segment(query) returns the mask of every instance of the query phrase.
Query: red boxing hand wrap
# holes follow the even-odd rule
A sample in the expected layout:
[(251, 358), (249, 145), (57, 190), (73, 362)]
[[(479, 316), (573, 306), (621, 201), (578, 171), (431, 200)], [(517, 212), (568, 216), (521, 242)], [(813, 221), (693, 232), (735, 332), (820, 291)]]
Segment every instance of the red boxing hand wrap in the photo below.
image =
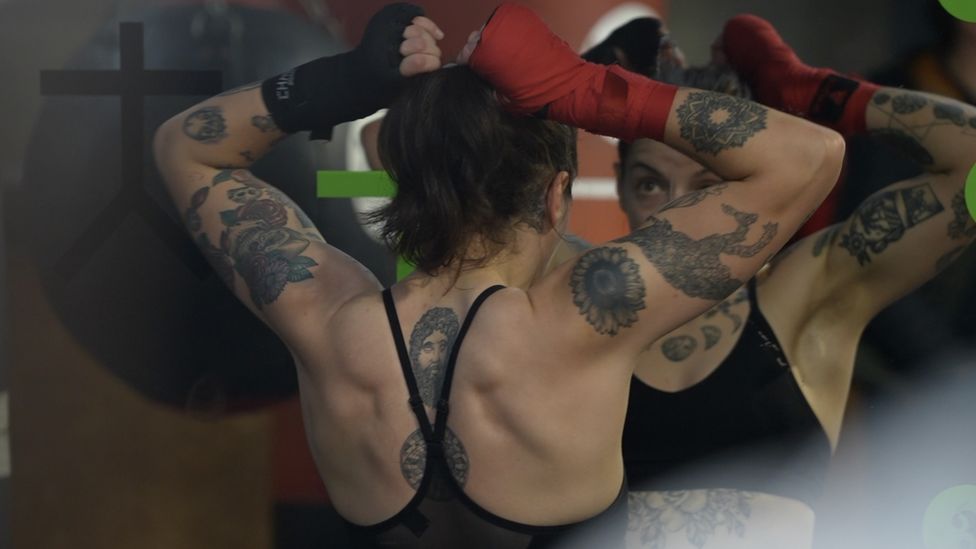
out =
[(578, 127), (591, 132), (620, 138), (629, 141), (642, 137), (661, 139), (677, 88), (630, 73), (617, 66), (608, 67), (585, 62), (562, 40), (551, 32), (531, 10), (512, 4), (504, 4), (498, 8), (482, 31), (481, 40), (468, 61), (472, 69), (492, 84), (508, 101), (505, 107), (514, 112), (525, 114), (537, 113), (545, 109), (545, 118)]
[(828, 69), (820, 69), (806, 66), (780, 36), (770, 23), (754, 15), (739, 15), (727, 21), (722, 36), (724, 53), (732, 67), (749, 83), (760, 102), (774, 108), (806, 118), (832, 128), (847, 136), (866, 132), (866, 106), (880, 86), (865, 81), (846, 77)]

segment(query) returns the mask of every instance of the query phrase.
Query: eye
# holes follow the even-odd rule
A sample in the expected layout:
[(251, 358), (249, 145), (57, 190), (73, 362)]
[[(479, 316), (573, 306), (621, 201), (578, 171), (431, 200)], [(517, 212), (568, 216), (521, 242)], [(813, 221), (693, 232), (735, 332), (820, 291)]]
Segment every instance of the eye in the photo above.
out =
[(634, 186), (635, 190), (638, 194), (649, 194), (659, 192), (667, 192), (667, 184), (659, 179), (652, 177), (646, 177), (638, 180), (637, 181)]

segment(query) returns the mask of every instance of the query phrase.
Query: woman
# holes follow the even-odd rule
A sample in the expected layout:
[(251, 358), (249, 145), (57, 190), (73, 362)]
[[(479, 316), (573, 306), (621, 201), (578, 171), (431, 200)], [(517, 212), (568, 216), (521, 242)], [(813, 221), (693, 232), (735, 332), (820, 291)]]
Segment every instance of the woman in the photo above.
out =
[[(387, 7), (372, 20), (362, 43), (350, 53), (313, 62), (255, 86), (212, 98), (168, 121), (156, 134), (156, 159), (196, 241), (240, 299), (279, 334), (295, 355), (309, 442), (332, 501), (361, 546), (426, 547), (614, 547), (623, 542), (625, 491), (619, 443), (634, 360), (644, 345), (708, 308), (748, 279), (824, 197), (837, 174), (843, 145), (836, 133), (746, 101), (717, 100), (714, 94), (676, 88), (583, 62), (526, 8), (501, 5), (479, 36), (475, 33), (459, 60), (471, 64), (439, 70), (438, 28), (411, 6)], [(399, 188), (396, 198), (377, 215), (393, 248), (419, 268), (417, 273), (385, 291), (359, 264), (331, 247), (286, 196), (246, 171), (249, 159), (266, 151), (285, 131), (319, 131), (382, 108), (402, 86), (380, 132), (380, 154)], [(529, 288), (555, 247), (571, 206), (570, 187), (576, 169), (574, 133), (558, 121), (615, 135), (654, 137), (681, 149), (736, 183), (698, 205), (660, 213), (622, 241), (590, 250)], [(708, 123), (716, 102), (747, 115), (724, 124)], [(551, 122), (521, 115), (546, 109)], [(733, 145), (721, 139), (732, 131), (740, 137)], [(779, 162), (784, 156), (795, 164), (789, 171)]]
[[(673, 72), (672, 82), (747, 97), (750, 85), (764, 104), (832, 125), (848, 136), (866, 133), (889, 143), (926, 171), (923, 176), (894, 183), (865, 200), (850, 219), (802, 239), (772, 262), (772, 267), (712, 309), (649, 345), (639, 360), (632, 383), (623, 452), (631, 491), (628, 547), (679, 548), (811, 547), (814, 510), (841, 427), (860, 334), (874, 314), (934, 276), (973, 242), (976, 226), (964, 207), (963, 184), (976, 156), (976, 108), (939, 96), (876, 86), (803, 65), (768, 23), (753, 16), (739, 16), (728, 22), (716, 52), (747, 80), (747, 87), (728, 66)], [(634, 228), (655, 211), (712, 194), (726, 184), (720, 174), (665, 144), (643, 139), (621, 145), (618, 184), (621, 207)]]

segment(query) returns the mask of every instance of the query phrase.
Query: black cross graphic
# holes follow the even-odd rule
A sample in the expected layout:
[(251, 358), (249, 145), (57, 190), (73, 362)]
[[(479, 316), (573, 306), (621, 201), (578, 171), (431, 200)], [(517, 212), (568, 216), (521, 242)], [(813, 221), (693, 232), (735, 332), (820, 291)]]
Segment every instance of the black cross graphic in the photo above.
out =
[(56, 264), (56, 270), (69, 280), (76, 274), (133, 209), (195, 275), (202, 279), (210, 276), (211, 270), (185, 233), (159, 206), (145, 190), (143, 178), (144, 122), (144, 97), (152, 95), (214, 95), (222, 90), (222, 75), (220, 71), (144, 70), (143, 27), (142, 23), (120, 23), (120, 70), (104, 70), (41, 71), (41, 95), (114, 95), (120, 97), (121, 117), (121, 164), (122, 188), (90, 226), (86, 228)]

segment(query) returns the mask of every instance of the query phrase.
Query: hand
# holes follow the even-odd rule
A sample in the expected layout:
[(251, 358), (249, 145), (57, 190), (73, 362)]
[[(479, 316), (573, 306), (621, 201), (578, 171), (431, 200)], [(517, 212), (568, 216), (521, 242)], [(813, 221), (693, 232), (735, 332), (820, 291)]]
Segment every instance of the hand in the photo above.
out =
[(513, 112), (525, 114), (535, 113), (553, 101), (570, 94), (591, 77), (590, 73), (579, 70), (588, 64), (566, 43), (550, 31), (536, 14), (523, 6), (505, 3), (498, 7), (480, 33), (480, 40), (476, 40), (473, 33), (465, 50), (474, 42), (473, 51), (469, 52), (467, 60), (472, 70), (487, 81), (507, 100), (506, 107)]
[(400, 46), (399, 51), (403, 58), (399, 66), (400, 75), (408, 77), (436, 70), (441, 67), (441, 51), (436, 42), (444, 38), (444, 34), (434, 22), (423, 16), (418, 16), (413, 18), (410, 25), (404, 29), (403, 34), (404, 39)]
[(805, 65), (769, 22), (754, 15), (744, 14), (733, 17), (727, 21), (716, 45), (713, 45), (713, 54), (729, 64), (751, 87), (758, 101), (773, 108), (805, 117), (809, 109), (815, 92), (824, 76), (820, 71)]

